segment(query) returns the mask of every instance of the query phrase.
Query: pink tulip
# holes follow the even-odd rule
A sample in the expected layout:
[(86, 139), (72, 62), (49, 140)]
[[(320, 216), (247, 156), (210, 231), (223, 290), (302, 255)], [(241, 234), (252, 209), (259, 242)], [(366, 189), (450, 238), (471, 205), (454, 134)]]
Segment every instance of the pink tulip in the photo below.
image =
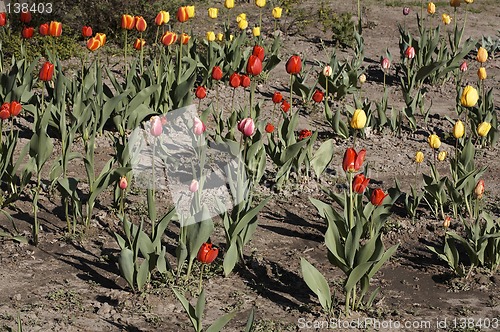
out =
[(382, 68), (385, 70), (389, 69), (390, 67), (390, 60), (386, 57), (382, 59), (381, 64)]
[(153, 136), (157, 137), (161, 135), (163, 130), (162, 122), (159, 116), (153, 116), (150, 120), (151, 125), (150, 132)]
[(125, 190), (127, 188), (128, 184), (126, 176), (122, 176), (119, 181), (119, 188), (123, 190)]
[(193, 192), (191, 193), (197, 192), (199, 188), (199, 184), (198, 181), (193, 179), (189, 187), (190, 192)]
[(410, 46), (406, 49), (405, 54), (405, 56), (409, 59), (413, 59), (415, 56), (415, 49), (411, 46)]
[(206, 125), (197, 117), (194, 118), (193, 130), (194, 134), (200, 136), (198, 135), (202, 135), (206, 130)]
[(238, 123), (238, 129), (244, 136), (248, 137), (252, 136), (255, 130), (255, 126), (254, 122), (252, 118), (245, 118)]
[(462, 72), (466, 72), (468, 70), (468, 66), (465, 60), (460, 66), (460, 71)]

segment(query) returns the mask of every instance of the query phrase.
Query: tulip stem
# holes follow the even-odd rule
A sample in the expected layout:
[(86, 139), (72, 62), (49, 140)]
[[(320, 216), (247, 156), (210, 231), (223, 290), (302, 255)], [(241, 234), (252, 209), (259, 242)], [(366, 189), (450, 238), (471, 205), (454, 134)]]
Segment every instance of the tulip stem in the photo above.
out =
[(200, 270), (199, 287), (199, 292), (201, 295), (202, 287), (203, 276), (204, 268), (205, 264), (202, 263), (201, 270)]
[(361, 36), (362, 33), (362, 26), (361, 11), (360, 0), (357, 0), (357, 6), (358, 22), (358, 31)]
[(140, 60), (141, 72), (141, 76), (143, 75), (144, 69), (144, 60), (143, 62), (144, 54), (144, 48), (142, 44), (142, 38), (143, 34), (141, 31), (140, 36), (140, 41), (139, 45), (141, 46), (140, 51)]
[(293, 111), (293, 95), (292, 97), (293, 89), (293, 76), (294, 75), (290, 74), (290, 113), (294, 112)]
[(352, 181), (353, 179), (352, 172), (348, 171), (347, 178), (348, 176), (349, 194), (349, 205), (348, 207), (349, 211), (348, 217), (349, 215), (348, 225), (349, 223), (349, 230), (351, 230), (354, 226), (354, 220), (353, 201), (353, 192)]
[(125, 73), (125, 77), (127, 77), (128, 68), (127, 65), (127, 47), (128, 31), (126, 28), (124, 31), (124, 61)]

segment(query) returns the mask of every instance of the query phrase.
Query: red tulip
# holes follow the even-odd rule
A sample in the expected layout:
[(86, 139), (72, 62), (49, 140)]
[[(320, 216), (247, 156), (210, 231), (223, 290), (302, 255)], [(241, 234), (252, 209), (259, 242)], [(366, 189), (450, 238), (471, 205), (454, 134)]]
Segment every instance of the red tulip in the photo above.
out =
[(235, 88), (239, 87), (241, 83), (241, 79), (239, 74), (235, 72), (235, 73), (232, 74), (229, 79), (229, 85), (234, 88)]
[(91, 37), (93, 33), (92, 28), (89, 26), (83, 26), (82, 29), (82, 36), (85, 38)]
[(189, 17), (187, 7), (185, 6), (181, 7), (180, 7), (177, 12), (177, 20), (182, 23), (187, 21)]
[(165, 32), (161, 38), (162, 45), (169, 46), (173, 44), (176, 42), (178, 37), (177, 34), (173, 32), (168, 31), (166, 32)]
[(62, 23), (60, 22), (55, 21), (51, 21), (49, 25), (49, 35), (54, 37), (58, 37), (61, 36), (62, 32)]
[(206, 264), (210, 264), (211, 263), (215, 260), (218, 255), (219, 250), (215, 247), (213, 247), (211, 243), (203, 243), (199, 250), (197, 257), (197, 260), (202, 263)]
[(5, 12), (0, 12), (0, 27), (1, 27), (5, 26), (7, 21), (7, 17)]
[(324, 93), (317, 89), (316, 90), (313, 95), (312, 98), (316, 103), (320, 103), (322, 102), (324, 97)]
[(264, 61), (265, 53), (265, 51), (263, 47), (259, 45), (255, 45), (253, 48), (252, 55), (253, 55), (257, 56), (260, 60), (262, 62)]
[(5, 120), (9, 118), (10, 116), (10, 105), (9, 103), (5, 103), (1, 106), (0, 111), (0, 118), (1, 120)]
[(255, 76), (259, 75), (262, 71), (262, 63), (260, 59), (256, 56), (255, 55), (251, 55), (248, 60), (246, 69), (247, 73), (247, 74)]
[(343, 170), (347, 172), (355, 172), (359, 171), (360, 168), (363, 163), (366, 153), (365, 149), (360, 150), (359, 153), (355, 153), (357, 152), (352, 148), (348, 148), (345, 153), (344, 155), (343, 162)]
[(22, 105), (18, 102), (16, 101), (12, 101), (10, 104), (10, 110), (9, 108), (10, 115), (14, 117), (17, 116), (18, 116), (22, 109)]
[(281, 93), (279, 92), (275, 92), (273, 95), (272, 99), (273, 103), (278, 104), (276, 103), (280, 103), (283, 99), (283, 97)]
[(212, 79), (217, 80), (221, 80), (223, 75), (221, 68), (218, 66), (214, 66), (212, 70)]
[(410, 46), (406, 49), (405, 54), (406, 58), (411, 59), (413, 59), (415, 56), (415, 49), (411, 46)]
[(246, 88), (250, 86), (251, 81), (249, 77), (250, 76), (244, 75), (242, 75), (240, 76), (241, 80), (241, 86), (244, 88)]
[(254, 122), (252, 118), (245, 118), (238, 123), (237, 127), (240, 132), (245, 136), (248, 137), (252, 136), (255, 130), (255, 126)]
[(26, 24), (28, 24), (31, 20), (32, 19), (31, 12), (27, 11), (28, 12), (21, 12), (20, 17), (20, 21)]
[(265, 131), (268, 133), (272, 133), (275, 129), (274, 125), (270, 124), (272, 123), (267, 123), (265, 127)]
[(139, 32), (143, 32), (145, 31), (147, 27), (147, 23), (143, 17), (141, 16), (136, 16), (135, 19), (135, 27)]
[(87, 42), (87, 47), (90, 51), (94, 51), (98, 49), (101, 45), (101, 44), (98, 38), (92, 37)]
[(47, 61), (48, 62), (45, 62), (40, 70), (39, 75), (40, 80), (45, 81), (50, 81), (52, 78), (54, 71), (54, 65), (51, 63)]
[(207, 93), (206, 88), (202, 86), (198, 86), (195, 91), (195, 96), (199, 99), (204, 99), (206, 97)]
[(126, 176), (122, 176), (119, 181), (119, 187), (121, 190), (125, 190), (128, 186), (128, 184)]
[(372, 204), (376, 206), (380, 206), (385, 198), (385, 197), (389, 195), (385, 193), (384, 192), (382, 189), (378, 188), (374, 190), (373, 189), (370, 200)]
[(49, 33), (49, 23), (44, 23), (39, 26), (39, 31), (40, 35), (45, 36), (47, 36)]
[(147, 42), (143, 39), (139, 38), (137, 38), (134, 43), (133, 45), (134, 49), (139, 50), (143, 49), (142, 48), (146, 43)]
[(305, 129), (300, 131), (298, 140), (302, 140), (311, 136), (312, 134), (313, 133), (309, 130), (308, 130)]
[(288, 74), (293, 75), (299, 74), (302, 68), (302, 64), (301, 59), (298, 55), (294, 55), (290, 57), (286, 64), (286, 70)]
[(281, 104), (281, 109), (284, 110), (282, 111), (286, 113), (288, 112), (290, 108), (290, 104), (285, 100), (283, 100)]
[(121, 20), (121, 27), (122, 29), (131, 30), (135, 27), (135, 17), (131, 15), (123, 14)]
[(22, 30), (22, 37), (26, 39), (32, 38), (34, 33), (34, 28), (32, 27), (27, 27), (25, 26)]
[(361, 173), (359, 174), (358, 174), (354, 177), (352, 185), (354, 192), (358, 193), (359, 194), (363, 194), (369, 183), (370, 179), (366, 177), (365, 176), (365, 175)]

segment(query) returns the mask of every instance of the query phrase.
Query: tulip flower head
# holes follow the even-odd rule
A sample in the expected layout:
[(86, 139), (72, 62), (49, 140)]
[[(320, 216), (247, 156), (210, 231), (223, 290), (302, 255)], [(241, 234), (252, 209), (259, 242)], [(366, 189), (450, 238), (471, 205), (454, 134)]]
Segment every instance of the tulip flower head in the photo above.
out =
[(275, 19), (280, 19), (282, 15), (282, 8), (280, 7), (274, 7), (272, 11), (272, 14)]
[(441, 142), (439, 136), (435, 135), (437, 134), (433, 134), (429, 136), (428, 139), (429, 146), (433, 149), (439, 149), (440, 145), (441, 147)]
[(455, 124), (453, 128), (453, 134), (456, 139), (462, 138), (464, 136), (465, 132), (465, 127), (462, 121), (458, 120)]
[(381, 65), (382, 69), (386, 70), (390, 68), (390, 60), (386, 57), (384, 57), (381, 61)]
[(161, 38), (162, 45), (169, 46), (173, 44), (177, 41), (178, 37), (176, 33), (168, 31), (166, 32), (165, 32)]
[(312, 132), (310, 130), (304, 129), (300, 131), (299, 134), (298, 141), (303, 140), (311, 136), (312, 134)]
[(264, 61), (265, 53), (265, 51), (263, 47), (259, 45), (256, 45), (253, 47), (252, 54), (253, 55), (257, 56), (260, 60), (262, 62)]
[(246, 70), (248, 75), (256, 76), (260, 74), (261, 73), (263, 68), (261, 60), (256, 56), (251, 54), (248, 60)]
[(195, 94), (196, 98), (200, 99), (204, 99), (206, 97), (207, 93), (206, 88), (203, 86), (198, 86), (195, 91)]
[(270, 124), (272, 123), (267, 123), (265, 127), (265, 131), (268, 133), (270, 133), (274, 132), (275, 128), (274, 125)]
[(483, 179), (480, 179), (476, 185), (475, 188), (474, 192), (475, 194), (478, 199), (481, 199), (484, 193), (485, 189), (485, 183)]
[(241, 75), (241, 86), (244, 88), (246, 88), (250, 86), (251, 81), (249, 76), (245, 75)]
[(480, 137), (486, 137), (488, 134), (492, 126), (491, 123), (487, 122), (483, 122), (479, 124), (477, 128), (477, 132)]
[(292, 75), (296, 75), (299, 74), (302, 68), (302, 62), (300, 56), (296, 55), (292, 55), (288, 60), (285, 67), (288, 74)]
[(155, 23), (158, 27), (159, 26), (166, 24), (170, 21), (170, 16), (169, 12), (164, 11), (160, 11), (155, 18)]
[(476, 57), (477, 61), (481, 63), (485, 63), (487, 61), (488, 57), (488, 53), (486, 49), (482, 47), (480, 47), (477, 52), (477, 56)]
[(366, 76), (365, 74), (361, 74), (358, 79), (358, 80), (360, 84), (364, 84), (366, 81)]
[(21, 34), (24, 39), (28, 39), (32, 38), (34, 33), (34, 29), (33, 27), (29, 27), (25, 26), (26, 27), (23, 27)]
[(326, 65), (323, 70), (323, 75), (326, 77), (331, 77), (333, 73), (333, 70), (331, 66), (327, 65)]
[(427, 11), (429, 15), (431, 15), (435, 14), (436, 8), (435, 4), (433, 2), (429, 2), (427, 6)]
[(183, 33), (180, 36), (180, 43), (184, 45), (187, 45), (188, 44), (190, 39), (191, 39), (191, 36), (187, 35), (189, 34)]
[(245, 13), (243, 13), (239, 14), (236, 18), (236, 22), (238, 23), (243, 20), (247, 21), (245, 20), (247, 20), (246, 15)]
[(207, 31), (206, 34), (206, 40), (210, 42), (215, 41), (215, 33), (212, 31)]
[(12, 101), (10, 104), (9, 112), (12, 117), (15, 117), (19, 115), (22, 109), (22, 105), (18, 102), (16, 101)]
[[(178, 21), (182, 23), (187, 21), (189, 18), (188, 10), (187, 6), (181, 6), (183, 7), (179, 7), (179, 8), (176, 15)], [(194, 9), (193, 11), (193, 16), (194, 14)]]
[(260, 35), (260, 27), (255, 27), (252, 29), (252, 33), (254, 37), (259, 37)]
[(162, 122), (159, 116), (153, 116), (152, 118), (151, 116), (150, 123), (151, 127), (150, 128), (150, 132), (152, 136), (157, 137), (161, 135), (163, 131), (163, 127)]
[(359, 194), (363, 194), (367, 187), (369, 183), (370, 179), (366, 177), (365, 176), (363, 173), (360, 173), (356, 175), (355, 174), (352, 184), (353, 191)]
[(238, 22), (238, 26), (240, 30), (245, 30), (248, 26), (248, 21), (246, 20), (242, 20)]
[(283, 99), (283, 97), (281, 93), (279, 92), (275, 92), (273, 95), (272, 99), (273, 103), (278, 104), (276, 103), (280, 103)]
[(195, 17), (195, 6), (193, 5), (189, 5), (191, 6), (186, 6), (186, 10), (187, 12), (188, 18), (192, 18)]
[[(39, 26), (39, 31), (40, 35), (45, 36), (49, 35), (49, 23), (44, 23)], [(83, 32), (82, 33), (83, 35)]]
[(211, 243), (203, 243), (199, 250), (199, 251), (197, 255), (197, 260), (202, 263), (205, 264), (209, 264), (211, 263), (217, 258), (219, 250), (215, 247), (213, 247)]
[(92, 37), (87, 41), (87, 45), (86, 45), (88, 50), (92, 51), (92, 52), (97, 50), (101, 45), (101, 44), (98, 38)]
[(422, 151), (417, 151), (415, 157), (415, 162), (419, 164), (423, 162), (424, 158), (424, 155)]
[(223, 73), (220, 67), (218, 66), (214, 66), (212, 70), (212, 72), (211, 76), (213, 80), (217, 80), (217, 81), (222, 79)]
[(465, 0), (463, 1), (467, 4), (471, 4), (475, 1), (473, 0)]
[(218, 15), (218, 8), (210, 7), (212, 8), (208, 8), (208, 16), (212, 19), (216, 19)]
[(96, 33), (95, 38), (97, 38), (98, 39), (100, 43), (100, 47), (104, 46), (106, 42), (106, 34), (102, 33)]
[(254, 133), (255, 129), (255, 125), (254, 122), (252, 118), (245, 118), (238, 123), (237, 127), (240, 132), (246, 137), (251, 137)]
[(409, 15), (410, 12), (410, 8), (408, 7), (404, 7), (403, 10), (403, 15), (405, 16)]
[(91, 27), (89, 26), (83, 26), (82, 29), (82, 35), (84, 38), (88, 38), (92, 36), (93, 32)]
[(411, 46), (409, 46), (405, 51), (405, 57), (409, 59), (413, 59), (415, 56), (415, 49)]
[(197, 192), (199, 189), (199, 182), (197, 180), (193, 179), (189, 186), (189, 191), (193, 193)]
[(217, 32), (216, 39), (221, 42), (224, 40), (224, 34), (219, 32), (218, 34)]
[(281, 108), (283, 112), (287, 113), (289, 110), (291, 105), (285, 100), (283, 100), (280, 107)]
[(123, 14), (121, 20), (121, 28), (123, 29), (130, 30), (134, 29), (135, 25), (135, 17), (131, 15), (125, 14)]
[(451, 23), (452, 19), (449, 14), (443, 13), (441, 19), (442, 17), (442, 20), (445, 25), (449, 25)]
[(21, 12), (20, 15), (20, 21), (23, 23), (27, 24), (31, 22), (32, 18), (31, 12), (29, 11), (25, 11), (27, 12)]
[(140, 32), (144, 32), (145, 31), (147, 27), (147, 23), (143, 17), (142, 16), (138, 16), (136, 17), (135, 18), (135, 26), (136, 30)]
[(44, 63), (39, 73), (39, 79), (43, 81), (50, 81), (52, 78), (54, 71), (54, 65), (48, 61)]
[(378, 206), (382, 205), (383, 201), (388, 195), (382, 189), (378, 188), (374, 190), (373, 189), (371, 196), (370, 201), (373, 205)]
[(10, 116), (10, 104), (8, 103), (4, 103), (0, 108), (0, 119), (3, 120), (7, 120)]
[(479, 96), (477, 90), (473, 87), (468, 85), (463, 89), (461, 97), (461, 105), (465, 107), (471, 107), (475, 106), (479, 98)]
[(443, 227), (446, 229), (450, 227), (451, 223), (451, 217), (447, 216), (446, 217), (443, 222)]
[(437, 157), (439, 161), (443, 161), (445, 160), (447, 156), (447, 152), (445, 151), (441, 151), (439, 152)]
[(324, 93), (321, 91), (317, 89), (316, 89), (312, 97), (312, 98), (316, 103), (320, 103), (322, 102), (324, 97)]
[(241, 84), (241, 79), (239, 74), (235, 72), (230, 76), (229, 81), (229, 85), (233, 88), (238, 88)]
[(450, 0), (450, 6), (453, 7), (460, 7), (461, 3), (462, 0)]
[(121, 190), (125, 190), (128, 186), (128, 184), (126, 176), (122, 176), (119, 181), (119, 187)]
[(224, 4), (225, 8), (230, 9), (234, 8), (235, 2), (234, 4), (234, 0), (225, 0)]
[(345, 153), (343, 159), (343, 170), (346, 172), (358, 172), (360, 169), (363, 163), (366, 154), (366, 150), (364, 149), (360, 150), (357, 154), (356, 151), (352, 148), (348, 148)]
[(193, 121), (194, 122), (193, 127), (193, 131), (195, 135), (199, 136), (203, 134), (206, 130), (206, 125), (197, 117), (195, 117)]
[(134, 43), (133, 45), (134, 49), (139, 50), (141, 50), (146, 43), (146, 41), (145, 40), (141, 38), (137, 38)]
[(5, 12), (0, 12), (0, 27), (2, 27), (6, 25), (7, 21), (7, 17)]
[(485, 67), (480, 67), (478, 70), (477, 74), (480, 81), (481, 80), (485, 80), (487, 78), (487, 74), (486, 69)]
[(356, 109), (354, 112), (350, 122), (350, 124), (353, 129), (357, 129), (359, 130), (364, 128), (366, 124), (367, 120), (366, 112), (362, 109)]
[(466, 61), (463, 61), (459, 68), (461, 72), (466, 72), (468, 70), (468, 66)]
[(266, 0), (255, 0), (255, 4), (260, 8), (261, 8), (265, 7), (266, 3)]

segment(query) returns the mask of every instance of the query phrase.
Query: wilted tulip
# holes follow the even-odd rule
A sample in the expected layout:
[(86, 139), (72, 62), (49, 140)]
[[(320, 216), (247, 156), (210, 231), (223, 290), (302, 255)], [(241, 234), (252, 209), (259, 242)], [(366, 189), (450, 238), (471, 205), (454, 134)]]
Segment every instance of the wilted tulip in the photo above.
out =
[(22, 37), (26, 39), (29, 39), (33, 37), (34, 32), (34, 28), (32, 27), (28, 27), (24, 26), (21, 32)]
[(480, 81), (481, 80), (485, 80), (487, 77), (487, 73), (485, 67), (480, 67), (478, 70), (477, 74)]
[(126, 176), (122, 176), (119, 181), (119, 187), (121, 190), (125, 190), (128, 186), (128, 184)]
[(446, 159), (447, 153), (446, 151), (441, 151), (439, 152), (437, 157), (439, 161), (444, 161)]
[(255, 27), (252, 29), (252, 33), (254, 37), (259, 37), (260, 35), (260, 27)]
[(364, 149), (360, 150), (357, 154), (356, 151), (352, 148), (347, 148), (343, 158), (343, 164), (342, 162), (343, 170), (346, 172), (358, 172), (361, 167), (363, 163), (366, 154), (366, 150)]
[(193, 130), (194, 134), (200, 136), (198, 135), (202, 135), (206, 130), (206, 125), (197, 117), (194, 118)]
[(296, 55), (292, 55), (288, 60), (286, 64), (286, 69), (287, 73), (291, 75), (295, 75), (299, 74), (302, 68), (302, 64), (300, 56)]
[(204, 99), (206, 97), (207, 93), (206, 88), (202, 86), (198, 86), (195, 91), (195, 96), (199, 99)]
[(243, 135), (247, 137), (251, 137), (253, 134), (255, 130), (255, 126), (254, 122), (252, 118), (245, 118), (238, 123), (237, 127), (238, 129)]
[(333, 73), (333, 70), (331, 66), (327, 65), (326, 65), (323, 70), (323, 75), (326, 77), (331, 77)]
[(477, 52), (477, 56), (476, 57), (477, 61), (481, 63), (485, 63), (487, 61), (488, 57), (488, 53), (486, 49), (482, 47), (480, 47)]
[(169, 12), (164, 11), (160, 11), (155, 18), (155, 23), (158, 27), (159, 26), (166, 24), (170, 21), (170, 16)]
[(455, 8), (460, 6), (461, 4), (461, 0), (450, 0), (450, 5), (451, 7), (455, 7)]
[(147, 23), (143, 17), (141, 16), (136, 16), (135, 19), (135, 26), (136, 30), (140, 32), (144, 32), (145, 31), (147, 27)]
[(282, 8), (280, 7), (274, 7), (272, 11), (272, 14), (275, 19), (280, 19), (282, 15)]
[(273, 103), (278, 104), (276, 103), (280, 103), (283, 99), (283, 97), (281, 93), (279, 92), (275, 92), (273, 95), (272, 99)]
[[(178, 21), (182, 23), (187, 21), (189, 18), (188, 10), (187, 6), (183, 6), (179, 8), (176, 15)], [(194, 9), (193, 11), (193, 16), (194, 14)]]
[(465, 127), (462, 121), (458, 120), (455, 124), (453, 128), (453, 134), (456, 139), (458, 139), (464, 136), (465, 132)]
[(405, 57), (409, 59), (413, 59), (415, 56), (415, 49), (411, 46), (409, 46), (405, 51)]
[(434, 149), (439, 149), (440, 145), (441, 147), (441, 142), (439, 137), (435, 134), (433, 134), (429, 136), (428, 139), (429, 146)]
[(147, 42), (143, 39), (139, 38), (137, 38), (134, 43), (133, 45), (134, 49), (139, 50), (143, 49), (142, 48), (146, 43)]
[(250, 56), (247, 63), (246, 71), (248, 75), (256, 76), (260, 74), (261, 73), (263, 68), (261, 60), (256, 56), (254, 55), (250, 55)]
[(97, 38), (93, 37), (87, 41), (87, 45), (86, 45), (88, 50), (93, 51), (97, 50), (101, 45), (100, 46), (100, 42)]
[(474, 87), (467, 85), (463, 90), (461, 98), (461, 105), (465, 107), (471, 107), (475, 106), (479, 98), (479, 96), (477, 91)]
[(234, 4), (234, 0), (225, 0), (224, 4), (225, 8), (230, 9), (234, 8), (235, 2)]
[(39, 75), (39, 79), (43, 81), (50, 81), (52, 78), (54, 71), (54, 65), (51, 63), (47, 61), (48, 62), (45, 62), (40, 70)]
[(463, 61), (459, 68), (461, 72), (466, 72), (468, 69), (467, 62), (465, 61)]
[(197, 255), (197, 260), (202, 263), (205, 264), (209, 264), (213, 262), (216, 258), (218, 256), (218, 252), (219, 252), (218, 248), (213, 247), (211, 243), (203, 243), (199, 250), (198, 254)]
[(265, 7), (266, 3), (266, 0), (255, 0), (255, 4), (260, 8), (261, 8)]
[(320, 103), (322, 102), (324, 97), (324, 93), (321, 91), (317, 89), (316, 89), (312, 97), (312, 98), (316, 103)]
[(312, 134), (312, 132), (310, 130), (304, 129), (300, 131), (299, 134), (298, 141), (303, 140), (311, 136)]
[(422, 163), (424, 159), (424, 155), (422, 151), (417, 151), (415, 157), (415, 162), (418, 163)]
[(365, 175), (361, 173), (354, 176), (354, 178), (352, 184), (353, 191), (359, 194), (363, 194), (367, 187), (369, 183), (370, 179), (366, 177), (365, 176)]
[(452, 19), (448, 14), (444, 13), (442, 15), (442, 20), (445, 25), (449, 25), (451, 23)]
[(410, 12), (410, 8), (408, 7), (404, 7), (403, 10), (403, 15), (407, 16)]
[(223, 73), (220, 67), (218, 66), (214, 66), (212, 70), (212, 74), (211, 75), (212, 79), (217, 80), (221, 80), (223, 75)]
[(265, 131), (268, 133), (270, 133), (274, 132), (275, 128), (274, 125), (270, 124), (272, 123), (267, 123), (265, 127)]
[(208, 16), (213, 19), (216, 19), (218, 15), (218, 8), (216, 8), (210, 7), (212, 8), (208, 8)]
[(161, 38), (162, 45), (169, 46), (173, 44), (176, 42), (178, 37), (177, 34), (173, 32), (168, 31), (166, 32), (165, 32)]
[(480, 199), (481, 199), (484, 193), (485, 189), (485, 183), (483, 179), (480, 179), (476, 185), (474, 192), (477, 198)]
[(241, 79), (239, 74), (235, 72), (230, 76), (229, 80), (229, 84), (232, 88), (236, 88), (240, 86), (241, 82)]
[(350, 124), (353, 129), (357, 129), (359, 130), (364, 128), (366, 124), (367, 118), (365, 111), (362, 109), (356, 109), (354, 112), (350, 122)]
[(435, 4), (433, 2), (429, 2), (427, 6), (427, 10), (428, 14), (433, 15), (435, 13), (436, 9)]
[(214, 41), (215, 41), (215, 33), (212, 31), (207, 31), (206, 33), (206, 37), (207, 41), (211, 42)]
[[(91, 37), (93, 33), (92, 28), (89, 26), (83, 26), (82, 29), (82, 36), (85, 38)], [(40, 27), (41, 29), (41, 26)]]
[(151, 116), (150, 123), (151, 127), (150, 128), (150, 132), (152, 136), (157, 137), (161, 135), (163, 131), (163, 127), (161, 119), (159, 116), (153, 116), (152, 118)]
[(487, 136), (492, 126), (491, 123), (487, 122), (483, 122), (479, 124), (477, 128), (477, 132), (479, 136), (483, 137)]
[(123, 14), (121, 20), (121, 28), (123, 29), (130, 30), (134, 29), (135, 25), (135, 17), (131, 15), (125, 14)]
[(196, 180), (194, 178), (189, 186), (189, 191), (193, 193), (198, 191), (199, 189), (199, 182)]
[(388, 195), (382, 189), (378, 188), (374, 190), (373, 189), (371, 196), (370, 201), (373, 205), (378, 206), (380, 206), (383, 202), (383, 201)]

